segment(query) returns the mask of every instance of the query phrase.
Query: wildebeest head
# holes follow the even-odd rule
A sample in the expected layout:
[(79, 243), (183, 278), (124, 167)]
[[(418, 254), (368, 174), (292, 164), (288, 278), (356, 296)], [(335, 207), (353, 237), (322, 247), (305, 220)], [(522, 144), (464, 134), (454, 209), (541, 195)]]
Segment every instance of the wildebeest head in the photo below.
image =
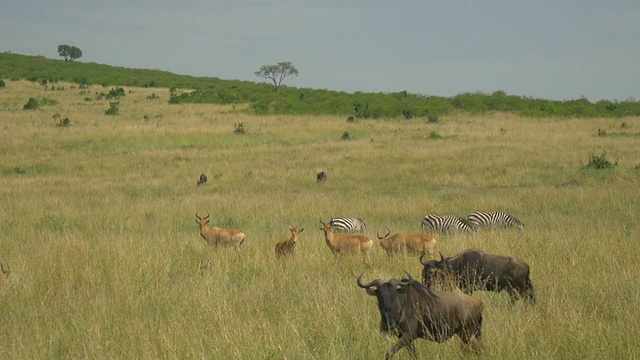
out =
[(410, 273), (406, 272), (410, 279), (398, 280), (394, 278), (385, 283), (381, 279), (377, 279), (367, 284), (362, 284), (362, 274), (358, 277), (357, 282), (358, 286), (365, 289), (368, 295), (375, 296), (378, 302), (378, 306), (381, 316), (381, 331), (386, 332), (392, 332), (398, 325), (399, 312), (400, 302), (398, 298), (400, 294), (406, 294), (409, 285), (414, 282), (414, 278)]
[(206, 183), (208, 179), (206, 175), (203, 172), (200, 176), (199, 181), (198, 179), (197, 185), (200, 185)]
[(420, 261), (423, 266), (422, 278), (422, 282), (425, 287), (429, 288), (433, 285), (438, 282), (443, 282), (444, 280), (445, 259), (441, 252), (439, 252), (440, 256), (440, 260), (435, 260), (423, 261), (424, 253), (420, 256)]
[(327, 180), (327, 175), (325, 171), (322, 171), (317, 173), (317, 182), (318, 184)]

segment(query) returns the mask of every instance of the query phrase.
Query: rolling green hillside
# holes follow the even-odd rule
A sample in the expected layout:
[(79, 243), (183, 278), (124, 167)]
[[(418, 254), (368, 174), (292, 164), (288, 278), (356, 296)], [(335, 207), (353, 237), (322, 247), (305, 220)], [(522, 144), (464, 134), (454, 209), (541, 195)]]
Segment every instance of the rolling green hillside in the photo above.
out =
[(271, 84), (221, 79), (213, 77), (197, 77), (173, 74), (165, 71), (116, 67), (94, 63), (68, 62), (36, 56), (2, 53), (0, 57), (0, 79), (17, 80), (24, 79), (45, 84), (65, 81), (89, 85), (96, 84), (107, 86), (167, 87), (173, 89), (169, 103), (180, 103), (250, 104), (247, 111), (258, 114), (335, 115), (357, 118), (405, 118), (424, 117), (430, 122), (437, 122), (439, 116), (461, 112), (473, 114), (482, 114), (492, 112), (508, 112), (530, 117), (576, 117), (580, 118), (609, 117), (617, 118), (640, 115), (640, 102), (632, 99), (621, 101), (604, 100), (593, 103), (584, 98), (565, 101), (545, 100), (506, 94), (503, 90), (490, 93), (463, 93), (452, 97), (428, 96), (403, 91), (394, 93), (350, 93), (318, 89), (298, 88), (284, 86), (276, 92)]

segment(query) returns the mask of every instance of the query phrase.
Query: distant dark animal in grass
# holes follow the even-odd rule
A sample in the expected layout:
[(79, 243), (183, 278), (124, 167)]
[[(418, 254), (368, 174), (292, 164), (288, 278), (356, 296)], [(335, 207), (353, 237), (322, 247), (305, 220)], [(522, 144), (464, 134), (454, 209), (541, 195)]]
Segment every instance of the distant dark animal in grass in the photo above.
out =
[(198, 179), (197, 184), (198, 186), (206, 183), (208, 179), (206, 175), (203, 172), (200, 176), (199, 181)]
[(322, 171), (317, 173), (317, 184), (319, 184), (326, 181), (327, 179), (327, 175), (325, 171)]

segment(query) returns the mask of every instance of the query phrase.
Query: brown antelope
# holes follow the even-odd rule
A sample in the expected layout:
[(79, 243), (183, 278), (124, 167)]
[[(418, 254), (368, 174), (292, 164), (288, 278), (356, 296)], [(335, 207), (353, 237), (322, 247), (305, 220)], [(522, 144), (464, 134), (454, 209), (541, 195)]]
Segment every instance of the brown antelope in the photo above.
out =
[(278, 242), (275, 247), (275, 253), (278, 258), (285, 255), (292, 255), (295, 251), (295, 247), (297, 243), (299, 234), (303, 232), (304, 228), (300, 229), (299, 231), (297, 227), (290, 227), (289, 229), (291, 233), (291, 237), (285, 240)]
[(200, 234), (205, 241), (210, 245), (219, 246), (233, 246), (239, 255), (239, 250), (245, 239), (245, 234), (241, 231), (237, 229), (232, 229), (216, 227), (208, 227), (209, 219), (209, 214), (203, 218), (199, 217), (196, 212), (196, 222), (200, 228)]
[(364, 262), (369, 256), (369, 252), (372, 246), (373, 242), (371, 239), (364, 235), (353, 235), (335, 234), (330, 223), (324, 223), (321, 219), (320, 222), (323, 226), (320, 230), (324, 232), (326, 243), (337, 261), (342, 253), (353, 253), (362, 252)]
[(380, 241), (380, 246), (386, 251), (389, 256), (404, 254), (410, 254), (415, 255), (423, 253), (429, 254), (429, 258), (433, 258), (433, 254), (436, 243), (436, 239), (427, 234), (397, 234), (391, 235), (391, 231), (386, 227), (387, 233), (383, 238), (378, 233), (377, 236)]
[(10, 279), (10, 275), (11, 271), (9, 266), (7, 263), (7, 269), (5, 270), (3, 265), (1, 264), (0, 263), (1, 274), (2, 280), (4, 285), (9, 285), (11, 281)]

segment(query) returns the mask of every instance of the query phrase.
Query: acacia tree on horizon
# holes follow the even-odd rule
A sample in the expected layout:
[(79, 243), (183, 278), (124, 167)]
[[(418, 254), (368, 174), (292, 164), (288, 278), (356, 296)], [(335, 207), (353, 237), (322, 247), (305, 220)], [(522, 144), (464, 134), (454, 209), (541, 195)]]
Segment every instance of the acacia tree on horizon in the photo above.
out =
[(298, 70), (289, 62), (280, 62), (274, 65), (264, 65), (257, 71), (254, 74), (259, 77), (264, 79), (268, 79), (272, 81), (275, 87), (275, 91), (278, 91), (280, 89), (281, 83), (286, 77), (298, 75)]
[(76, 59), (82, 57), (82, 51), (78, 48), (74, 46), (66, 45), (59, 45), (58, 48), (58, 54), (65, 59), (65, 62), (72, 62)]

